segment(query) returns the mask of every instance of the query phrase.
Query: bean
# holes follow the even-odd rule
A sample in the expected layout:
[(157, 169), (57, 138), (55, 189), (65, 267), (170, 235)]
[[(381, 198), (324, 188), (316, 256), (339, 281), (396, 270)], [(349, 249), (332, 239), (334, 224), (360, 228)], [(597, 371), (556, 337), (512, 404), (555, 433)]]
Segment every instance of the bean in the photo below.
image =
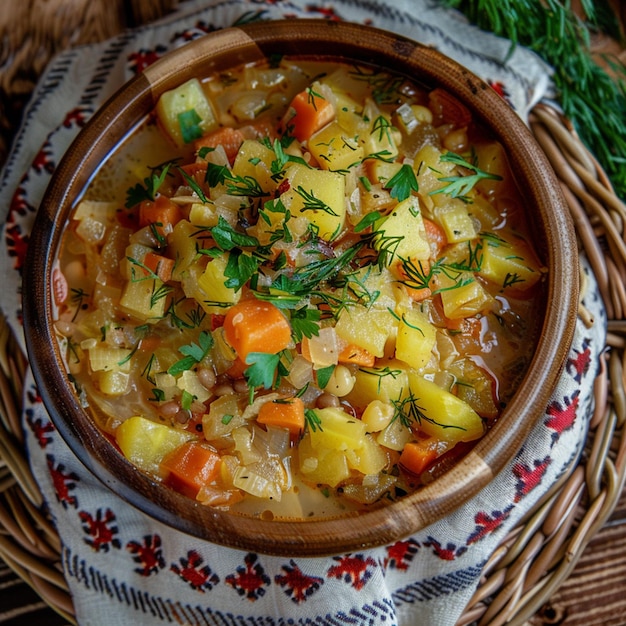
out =
[(208, 368), (199, 368), (197, 371), (197, 375), (200, 382), (207, 390), (212, 390), (216, 383), (216, 376), (212, 369)]
[(340, 406), (340, 402), (337, 396), (327, 392), (323, 392), (317, 399), (316, 402), (316, 406), (321, 409), (324, 408), (336, 407)]

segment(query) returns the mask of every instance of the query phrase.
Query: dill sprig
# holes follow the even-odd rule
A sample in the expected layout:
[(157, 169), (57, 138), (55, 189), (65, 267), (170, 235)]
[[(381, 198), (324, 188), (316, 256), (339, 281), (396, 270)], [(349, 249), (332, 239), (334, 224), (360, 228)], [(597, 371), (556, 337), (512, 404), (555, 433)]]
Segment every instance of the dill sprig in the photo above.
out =
[(599, 29), (616, 38), (621, 37), (617, 20), (607, 1), (581, 0), (581, 6), (585, 19), (576, 14), (567, 0), (547, 0), (540, 2), (533, 0), (443, 0), (443, 4), (461, 10), (476, 26), (511, 40), (513, 49), (518, 44), (533, 50), (554, 68), (553, 81), (559, 92), (559, 99), (564, 113), (574, 126), (582, 141), (597, 158), (611, 180), (617, 194), (626, 199), (626, 67), (615, 58), (605, 59), (611, 70), (611, 75), (595, 61), (591, 48), (591, 34)]

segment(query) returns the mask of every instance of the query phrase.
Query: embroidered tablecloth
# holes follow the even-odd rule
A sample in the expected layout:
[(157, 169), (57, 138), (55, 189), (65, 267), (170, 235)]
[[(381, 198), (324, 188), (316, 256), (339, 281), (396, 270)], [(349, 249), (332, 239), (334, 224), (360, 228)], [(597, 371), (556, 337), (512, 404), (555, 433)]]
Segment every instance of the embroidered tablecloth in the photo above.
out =
[[(31, 376), (26, 379), (23, 422), (31, 464), (63, 543), (62, 565), (73, 596), (80, 625), (107, 626), (167, 624), (215, 625), (454, 625), (476, 589), (483, 565), (506, 535), (579, 457), (593, 408), (592, 387), (606, 332), (606, 319), (593, 277), (583, 261), (589, 280), (584, 303), (596, 319), (589, 329), (579, 319), (574, 340), (560, 383), (523, 448), (487, 488), (449, 517), (390, 546), (325, 558), (284, 558), (221, 547), (172, 530), (136, 511), (89, 475), (58, 436), (40, 400)], [(19, 339), (21, 270), (28, 243), (28, 236), (37, 207), (56, 164), (82, 126), (104, 100), (125, 81), (167, 52), (215, 29), (249, 20), (318, 17), (364, 23), (391, 30), (432, 46), (468, 67), (500, 92), (523, 119), (540, 99), (551, 97), (550, 71), (537, 56), (520, 47), (511, 52), (510, 43), (469, 26), (460, 15), (426, 0), (335, 0), (331, 3), (300, 0), (190, 0), (172, 18), (123, 34), (107, 42), (65, 52), (52, 62), (37, 87), (0, 180), (0, 205), (7, 210), (0, 261), (5, 283), (0, 303)]]

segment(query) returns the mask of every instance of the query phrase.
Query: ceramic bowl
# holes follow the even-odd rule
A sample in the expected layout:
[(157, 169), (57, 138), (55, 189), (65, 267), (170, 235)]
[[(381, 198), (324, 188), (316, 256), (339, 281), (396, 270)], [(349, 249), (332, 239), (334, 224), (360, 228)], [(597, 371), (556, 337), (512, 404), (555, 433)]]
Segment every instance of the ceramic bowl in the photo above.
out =
[[(269, 554), (310, 556), (341, 553), (389, 544), (443, 518), (483, 489), (516, 453), (544, 411), (571, 344), (576, 315), (578, 283), (575, 240), (570, 218), (551, 168), (526, 126), (494, 90), (467, 70), (432, 49), (399, 36), (360, 25), (314, 20), (264, 22), (218, 31), (194, 41), (160, 59), (121, 88), (86, 125), (59, 164), (38, 213), (30, 242), (24, 281), (24, 322), (30, 361), (41, 395), (58, 431), (84, 465), (110, 489), (152, 518), (199, 538), (227, 546)], [(53, 325), (52, 272), (64, 227), (73, 205), (97, 169), (129, 131), (152, 111), (160, 94), (187, 80), (275, 54), (312, 55), (322, 54), (374, 64), (400, 72), (427, 85), (443, 87), (463, 102), (504, 146), (525, 197), (537, 251), (549, 272), (540, 334), (530, 367), (500, 419), (469, 453), (432, 483), (388, 506), (352, 517), (302, 521), (272, 521), (238, 516), (203, 506), (169, 489), (132, 466), (103, 435), (81, 405), (63, 365)]]

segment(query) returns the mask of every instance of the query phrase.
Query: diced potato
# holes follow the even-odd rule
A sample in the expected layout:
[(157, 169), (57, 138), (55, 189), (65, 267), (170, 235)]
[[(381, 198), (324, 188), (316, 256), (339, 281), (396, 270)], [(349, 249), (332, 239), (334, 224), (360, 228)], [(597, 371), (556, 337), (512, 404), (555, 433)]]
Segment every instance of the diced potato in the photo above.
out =
[(542, 275), (541, 267), (531, 250), (526, 241), (520, 238), (512, 243), (501, 238), (490, 238), (483, 239), (483, 251), (480, 275), (504, 289), (509, 289), (525, 291), (535, 285)]
[(202, 227), (215, 227), (218, 223), (219, 217), (219, 213), (215, 204), (209, 201), (208, 203), (192, 203), (189, 213), (189, 222), (195, 226)]
[[(428, 144), (420, 149), (416, 155), (414, 161), (415, 167), (420, 193), (424, 195), (429, 195), (447, 185), (447, 183), (440, 180), (440, 178), (454, 176), (455, 167), (454, 163), (439, 161), (442, 153), (441, 150), (435, 146)], [(445, 194), (435, 194), (430, 196), (435, 205), (443, 204), (447, 202), (450, 198)]]
[(351, 165), (359, 164), (364, 155), (363, 146), (358, 143), (354, 136), (348, 135), (338, 122), (332, 122), (310, 137), (308, 143), (309, 149), (319, 164), (321, 168), (328, 170), (347, 170)]
[(130, 375), (122, 371), (108, 370), (106, 371), (102, 371), (98, 379), (98, 384), (101, 391), (103, 393), (110, 396), (119, 396), (123, 395), (128, 391)]
[(125, 457), (142, 470), (158, 475), (162, 459), (169, 453), (187, 441), (196, 438), (191, 432), (174, 428), (148, 419), (142, 416), (133, 416), (121, 423), (117, 428), (115, 432), (116, 441)]
[(257, 140), (251, 140), (249, 139), (244, 141), (239, 150), (233, 166), (232, 172), (233, 176), (250, 177), (257, 181), (262, 190), (268, 193), (272, 192), (276, 189), (277, 184), (272, 178), (271, 164), (277, 158), (274, 152)]
[(406, 363), (411, 367), (419, 370), (427, 364), (431, 357), (436, 340), (436, 330), (424, 314), (416, 310), (410, 310), (403, 314), (402, 319), (398, 326), (398, 332), (396, 338), (396, 347), (395, 354), (396, 358)]
[(377, 357), (383, 357), (387, 342), (397, 328), (397, 321), (387, 309), (375, 308), (368, 308), (359, 306), (342, 309), (335, 328), (337, 335), (348, 343), (357, 345)]
[(419, 423), (419, 428), (429, 435), (445, 441), (468, 442), (480, 438), (484, 433), (485, 429), (482, 419), (470, 405), (456, 396), (432, 382), (413, 372), (409, 372), (410, 391), (419, 410), (423, 416)]
[(131, 350), (105, 346), (98, 346), (89, 349), (89, 362), (92, 371), (103, 371), (130, 372), (130, 362)]
[(210, 313), (224, 313), (225, 306), (229, 306), (238, 302), (241, 296), (241, 290), (237, 291), (225, 285), (226, 278), (224, 273), (228, 262), (228, 255), (224, 254), (214, 259), (208, 263), (204, 271), (198, 278), (198, 286), (205, 295), (199, 302), (204, 309)]
[(161, 280), (148, 278), (140, 280), (129, 280), (124, 287), (120, 301), (120, 307), (133, 317), (144, 322), (156, 323), (164, 316), (166, 303), (168, 299), (164, 290), (164, 286)]
[(378, 235), (375, 240), (375, 246), (379, 251), (384, 250), (386, 254), (386, 265), (396, 266), (402, 259), (407, 260), (411, 259), (415, 263), (421, 260), (427, 260), (431, 255), (430, 245), (425, 231), (423, 219), (419, 203), (419, 199), (415, 196), (411, 196), (405, 200), (397, 204), (388, 217), (377, 226)]
[(345, 452), (337, 449), (321, 448), (317, 449), (313, 447), (310, 434), (306, 434), (301, 441), (298, 448), (300, 470), (305, 481), (316, 484), (327, 485), (334, 487), (349, 477), (350, 471)]
[(197, 237), (198, 227), (187, 220), (182, 219), (174, 227), (173, 231), (168, 237), (168, 244), (170, 252), (175, 260), (175, 264), (172, 275), (172, 280), (179, 281), (183, 278), (184, 273), (194, 261), (198, 254), (197, 249), (199, 241)]
[(366, 430), (366, 424), (348, 414), (340, 408), (330, 407), (322, 409), (314, 409), (321, 426), (310, 432), (311, 444), (314, 449), (325, 448), (340, 450), (357, 449), (363, 447)]
[(174, 89), (163, 93), (159, 99), (156, 109), (158, 119), (168, 134), (177, 145), (181, 146), (201, 137), (217, 127), (218, 123), (212, 105), (206, 95), (199, 80), (194, 78)]
[(355, 384), (352, 391), (347, 397), (348, 401), (358, 407), (365, 407), (376, 400), (386, 403), (399, 400), (408, 388), (408, 377), (405, 365), (397, 361), (391, 362), (384, 368), (360, 368), (355, 373)]
[(448, 319), (460, 319), (472, 316), (485, 310), (492, 304), (493, 298), (470, 272), (463, 273), (454, 281), (442, 275), (438, 279), (442, 289), (440, 293), (443, 307), (444, 313)]
[(363, 444), (360, 448), (346, 450), (346, 456), (349, 467), (366, 475), (375, 475), (381, 472), (387, 465), (389, 460), (387, 454), (375, 440), (371, 435), (364, 435)]
[(344, 225), (346, 212), (345, 189), (345, 179), (343, 175), (332, 171), (314, 169), (295, 162), (286, 169), (285, 179), (289, 182), (289, 189), (281, 194), (280, 198), (285, 206), (292, 214), (304, 216), (315, 226), (319, 229), (319, 235), (322, 239), (331, 240), (341, 231)]
[(383, 114), (377, 111), (377, 107), (367, 107), (374, 103), (368, 103), (364, 110), (364, 117), (371, 119), (370, 132), (369, 136), (365, 136), (365, 145), (364, 147), (366, 155), (379, 155), (388, 160), (393, 160), (399, 155), (398, 145), (400, 142), (399, 132), (392, 125), (389, 119)]
[(402, 166), (402, 164), (398, 162), (389, 162), (376, 159), (366, 161), (365, 165), (369, 180), (374, 184), (379, 184), (384, 185), (395, 175), (396, 175)]
[(434, 211), (434, 216), (437, 222), (441, 225), (445, 232), (448, 243), (456, 243), (474, 239), (477, 235), (476, 229), (473, 221), (468, 212), (467, 204), (457, 198), (450, 198), (445, 205), (437, 207)]

